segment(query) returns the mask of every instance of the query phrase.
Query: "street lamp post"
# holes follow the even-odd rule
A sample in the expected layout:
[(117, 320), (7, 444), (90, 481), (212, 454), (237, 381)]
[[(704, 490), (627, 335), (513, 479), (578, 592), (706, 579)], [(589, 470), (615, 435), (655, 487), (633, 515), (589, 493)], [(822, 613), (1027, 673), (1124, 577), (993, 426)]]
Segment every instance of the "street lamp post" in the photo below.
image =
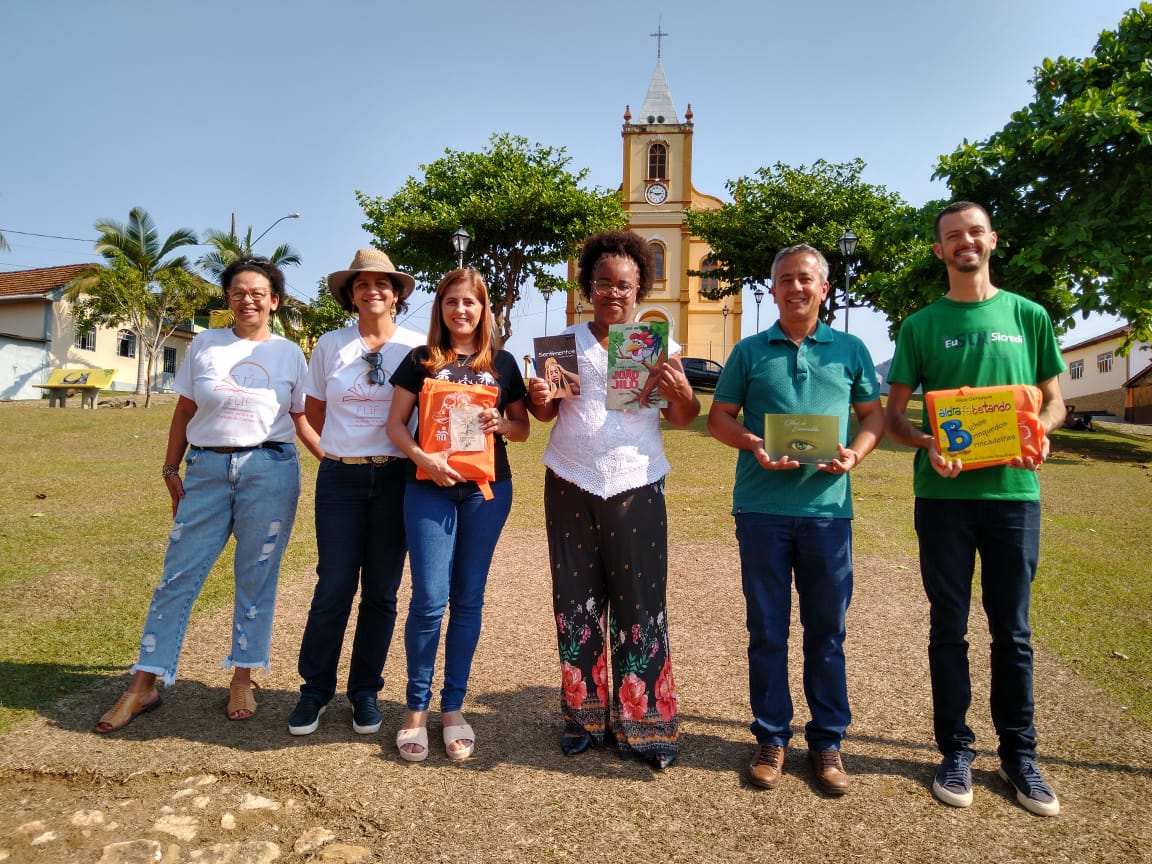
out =
[(762, 287), (758, 286), (753, 290), (753, 295), (756, 305), (756, 332), (760, 333), (760, 323), (759, 319), (760, 315), (760, 307), (765, 293)]
[(551, 285), (538, 288), (539, 292), (544, 297), (545, 307), (544, 336), (548, 336), (548, 310), (550, 298), (554, 292), (555, 288)]
[(723, 318), (722, 333), (722, 352), (721, 359), (726, 361), (726, 340), (727, 334), (726, 321), (729, 314), (729, 308), (726, 303), (721, 310)]
[(471, 237), (465, 229), (461, 225), (452, 235), (452, 245), (458, 255), (458, 268), (463, 270), (464, 264), (464, 256), (470, 242)]
[(849, 325), (849, 312), (851, 305), (851, 300), (849, 292), (850, 286), (851, 263), (858, 245), (858, 238), (850, 228), (845, 230), (838, 241), (840, 251), (844, 259), (845, 273), (845, 283), (844, 287), (845, 301), (844, 330), (848, 333)]
[[(279, 223), (288, 219), (297, 219), (301, 217), (301, 213), (293, 213), (283, 216), (276, 220), (266, 229), (252, 241), (250, 250), (255, 247), (256, 243), (272, 230)], [(235, 216), (233, 213), (233, 234), (235, 231)]]
[(576, 323), (580, 323), (583, 309), (583, 305), (582, 302), (577, 302), (575, 309), (577, 316)]

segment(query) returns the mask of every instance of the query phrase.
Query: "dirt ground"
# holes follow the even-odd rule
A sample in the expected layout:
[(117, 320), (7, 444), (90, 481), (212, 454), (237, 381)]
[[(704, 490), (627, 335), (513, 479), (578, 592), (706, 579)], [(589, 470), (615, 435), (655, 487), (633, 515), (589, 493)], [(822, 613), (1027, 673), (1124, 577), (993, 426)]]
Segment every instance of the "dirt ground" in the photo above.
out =
[(847, 648), (854, 721), (843, 750), (853, 789), (840, 800), (819, 793), (804, 759), (802, 725), (808, 716), (800, 690), (798, 624), (793, 625), (793, 688), (798, 731), (781, 786), (770, 792), (747, 785), (742, 772), (750, 756), (744, 623), (735, 544), (673, 545), (670, 608), (672, 644), (682, 721), (682, 756), (663, 774), (600, 749), (569, 760), (559, 752), (558, 673), (542, 532), (505, 532), (492, 569), (484, 629), (465, 710), (477, 731), (478, 753), (467, 763), (451, 764), (443, 754), (434, 717), (432, 755), (423, 765), (400, 761), (391, 740), (403, 712), (404, 648), (398, 634), (385, 672), (384, 725), (378, 735), (356, 736), (344, 698), (337, 696), (314, 736), (290, 737), (285, 726), (297, 694), (296, 652), (311, 593), (311, 573), (285, 574), (277, 618), (272, 674), (261, 679), (259, 714), (247, 723), (225, 720), (228, 674), (218, 666), (227, 649), (229, 614), (210, 615), (190, 629), (178, 686), (165, 691), (165, 705), (115, 736), (97, 737), (88, 729), (127, 683), (118, 675), (0, 738), (0, 862), (253, 862), (657, 860), (673, 862), (1135, 862), (1148, 860), (1152, 831), (1148, 810), (1152, 733), (1054, 657), (1038, 650), (1036, 682), (1042, 769), (1062, 800), (1062, 815), (1046, 820), (1023, 811), (996, 775), (995, 743), (987, 711), (987, 636), (981, 617), (973, 617), (974, 709), (969, 717), (978, 736), (974, 806), (964, 811), (934, 801), (929, 788), (938, 757), (932, 744), (926, 649), (926, 607), (913, 558), (859, 559)]

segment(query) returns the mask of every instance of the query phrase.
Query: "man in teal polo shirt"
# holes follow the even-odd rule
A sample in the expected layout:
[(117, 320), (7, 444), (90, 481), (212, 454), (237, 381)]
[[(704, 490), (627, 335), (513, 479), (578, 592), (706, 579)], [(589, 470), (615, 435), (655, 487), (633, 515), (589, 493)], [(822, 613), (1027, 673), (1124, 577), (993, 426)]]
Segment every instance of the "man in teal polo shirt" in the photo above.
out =
[[(759, 743), (749, 769), (750, 782), (771, 790), (780, 780), (794, 712), (786, 673), (792, 579), (794, 574), (804, 635), (804, 693), (812, 716), (804, 732), (818, 785), (826, 794), (843, 795), (850, 785), (839, 752), (850, 718), (844, 659), (845, 617), (852, 593), (851, 519), (853, 515), (849, 474), (876, 445), (885, 431), (875, 367), (861, 339), (832, 329), (819, 320), (820, 308), (829, 291), (827, 260), (812, 246), (799, 245), (780, 250), (772, 265), (772, 292), (780, 317), (768, 330), (736, 344), (720, 377), (708, 419), (709, 432), (714, 438), (739, 450), (732, 504), (747, 608), (750, 698), (754, 720), (750, 728)], [(821, 464), (802, 464), (787, 456), (774, 459), (764, 448), (765, 413), (835, 416), (839, 431), (837, 457)], [(850, 408), (860, 421), (858, 431), (847, 447)]]

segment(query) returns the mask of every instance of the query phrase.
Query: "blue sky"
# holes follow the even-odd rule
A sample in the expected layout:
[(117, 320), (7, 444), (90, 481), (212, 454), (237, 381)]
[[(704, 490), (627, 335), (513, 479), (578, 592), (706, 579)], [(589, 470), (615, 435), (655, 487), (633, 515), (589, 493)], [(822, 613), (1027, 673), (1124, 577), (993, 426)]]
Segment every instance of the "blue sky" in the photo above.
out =
[[(1032, 70), (1046, 57), (1090, 55), (1099, 31), (1114, 29), (1132, 0), (1005, 0), (992, 4), (948, 4), (913, 0), (776, 2), (587, 0), (579, 5), (530, 0), (422, 3), (213, 0), (179, 4), (146, 0), (27, 2), (6, 3), (0, 35), (0, 80), (5, 81), (0, 157), (0, 222), (12, 251), (0, 254), (0, 271), (96, 261), (90, 244), (14, 233), (23, 232), (92, 239), (97, 218), (125, 219), (133, 205), (148, 209), (164, 235), (180, 227), (227, 229), (234, 211), (241, 231), (250, 223), (257, 234), (289, 212), (303, 217), (279, 223), (257, 247), (262, 252), (288, 241), (301, 253), (304, 264), (287, 272), (293, 294), (311, 299), (319, 277), (348, 265), (355, 249), (369, 244), (354, 190), (387, 196), (445, 150), (480, 150), (493, 132), (511, 132), (546, 145), (564, 146), (592, 184), (614, 188), (621, 182), (621, 123), (626, 103), (638, 109), (657, 60), (653, 33), (662, 21), (664, 66), (678, 112), (694, 111), (694, 183), (700, 191), (725, 197), (724, 182), (778, 161), (794, 165), (862, 157), (866, 177), (917, 205), (947, 193), (929, 178), (938, 156), (996, 131), (1030, 99)], [(514, 313), (512, 351), (519, 356), (544, 329), (544, 303), (533, 292)], [(854, 309), (851, 329), (866, 339), (877, 363), (892, 355), (881, 316)], [(1077, 339), (1115, 327), (1112, 319), (1092, 319), (1077, 327)], [(408, 326), (424, 331), (428, 315), (418, 297)], [(550, 305), (549, 333), (561, 328), (562, 302)], [(754, 330), (754, 303), (745, 299), (745, 334)], [(766, 300), (760, 325), (776, 319)]]

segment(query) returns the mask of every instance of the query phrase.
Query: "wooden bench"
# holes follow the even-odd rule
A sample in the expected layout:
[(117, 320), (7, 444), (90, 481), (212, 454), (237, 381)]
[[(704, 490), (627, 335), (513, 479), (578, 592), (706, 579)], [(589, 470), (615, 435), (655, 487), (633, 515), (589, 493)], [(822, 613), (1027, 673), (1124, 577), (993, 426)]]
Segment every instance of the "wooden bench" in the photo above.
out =
[(115, 376), (117, 369), (101, 369), (87, 368), (75, 369), (61, 368), (52, 371), (46, 383), (33, 386), (48, 390), (49, 407), (66, 407), (66, 401), (70, 391), (79, 391), (81, 398), (81, 407), (96, 410), (96, 399), (99, 392), (109, 387)]

